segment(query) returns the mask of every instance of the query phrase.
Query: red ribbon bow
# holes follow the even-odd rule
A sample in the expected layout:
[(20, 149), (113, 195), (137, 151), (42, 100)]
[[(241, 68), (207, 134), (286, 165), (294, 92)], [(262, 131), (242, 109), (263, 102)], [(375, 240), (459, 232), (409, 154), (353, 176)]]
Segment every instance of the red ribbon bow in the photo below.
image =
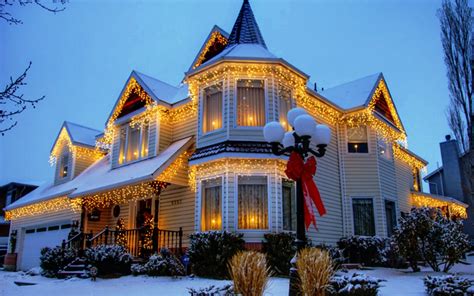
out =
[(316, 172), (316, 160), (314, 156), (309, 157), (305, 164), (301, 155), (296, 152), (292, 152), (289, 158), (285, 172), (290, 179), (297, 181), (301, 179), (305, 205), (304, 215), (306, 230), (313, 223), (316, 229), (316, 220), (313, 208), (313, 204), (315, 205), (321, 217), (327, 213), (323, 203), (318, 189), (313, 179), (313, 177)]

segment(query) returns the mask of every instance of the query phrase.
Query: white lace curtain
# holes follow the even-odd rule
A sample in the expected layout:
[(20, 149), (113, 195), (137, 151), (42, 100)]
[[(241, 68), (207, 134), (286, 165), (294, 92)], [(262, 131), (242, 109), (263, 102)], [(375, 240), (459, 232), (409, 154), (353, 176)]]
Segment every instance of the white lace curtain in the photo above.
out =
[(264, 176), (238, 176), (238, 229), (268, 229), (268, 206), (267, 183), (267, 178)]
[(206, 180), (202, 182), (201, 197), (202, 201), (201, 206), (201, 231), (216, 230), (220, 230), (222, 226), (221, 209), (221, 194), (222, 190), (221, 179)]
[(203, 106), (203, 131), (204, 133), (208, 132), (222, 128), (222, 92), (221, 87), (217, 86), (213, 86), (205, 89), (204, 93)]
[(260, 80), (238, 80), (237, 85), (237, 126), (264, 126), (266, 121), (265, 114), (265, 105), (264, 82)]

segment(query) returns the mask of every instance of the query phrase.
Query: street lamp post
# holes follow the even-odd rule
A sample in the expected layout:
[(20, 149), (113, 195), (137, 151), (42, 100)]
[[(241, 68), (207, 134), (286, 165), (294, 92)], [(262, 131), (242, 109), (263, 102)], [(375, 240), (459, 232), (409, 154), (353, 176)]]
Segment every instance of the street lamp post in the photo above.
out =
[[(278, 122), (271, 122), (265, 125), (264, 130), (264, 137), (272, 146), (272, 153), (278, 156), (295, 152), (304, 160), (311, 154), (317, 157), (323, 157), (326, 151), (326, 146), (329, 144), (331, 135), (330, 129), (326, 126), (321, 124), (317, 125), (314, 119), (301, 108), (294, 108), (289, 111), (287, 117), (288, 123), (294, 129), (285, 133), (283, 126)], [(298, 277), (296, 267), (296, 261), (299, 251), (304, 248), (306, 242), (304, 209), (305, 205), (302, 180), (300, 178), (296, 180), (296, 238), (294, 244), (297, 250), (295, 256), (291, 260), (290, 279), (289, 296), (300, 295), (298, 284)], [(317, 151), (313, 150), (310, 146), (311, 142), (316, 145)]]

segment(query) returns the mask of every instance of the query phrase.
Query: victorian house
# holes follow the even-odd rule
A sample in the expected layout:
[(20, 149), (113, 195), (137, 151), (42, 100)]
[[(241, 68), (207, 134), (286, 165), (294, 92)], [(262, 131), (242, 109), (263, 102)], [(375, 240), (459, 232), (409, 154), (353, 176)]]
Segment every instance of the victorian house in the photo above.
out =
[[(63, 124), (51, 151), (50, 161), (56, 167), (54, 181), (35, 190), (6, 208), (6, 216), (11, 222), (11, 233), (17, 237), (18, 268), (23, 269), (38, 265), (40, 249), (45, 246), (54, 246), (71, 239), (68, 235), (73, 226), (90, 244), (111, 243), (118, 219), (124, 221), (127, 231), (129, 247), (133, 253), (140, 241), (139, 229), (151, 218), (156, 230), (155, 245), (172, 248), (188, 246), (188, 234), (198, 231), (223, 230), (242, 233), (249, 246), (257, 247), (267, 232), (295, 231), (295, 185), (284, 173), (287, 157), (273, 155), (269, 144), (265, 142), (262, 130), (266, 122), (277, 121), (288, 127), (286, 115), (292, 107), (301, 106), (318, 122), (330, 126), (332, 138), (324, 158), (319, 159), (315, 179), (327, 211), (325, 216), (317, 218), (319, 228), (310, 227), (308, 235), (312, 241), (333, 244), (341, 237), (351, 235), (390, 236), (397, 222), (397, 218), (414, 206), (428, 205), (439, 197), (421, 192), (420, 171), (427, 163), (408, 149), (405, 129), (383, 74), (379, 73), (321, 91), (308, 87), (309, 75), (269, 51), (248, 1), (244, 1), (230, 34), (217, 26), (212, 28), (186, 73), (182, 84), (175, 86), (136, 71), (131, 73), (106, 121), (105, 129), (101, 131), (68, 122)], [(452, 214), (465, 216), (465, 204), (452, 200), (448, 204)]]

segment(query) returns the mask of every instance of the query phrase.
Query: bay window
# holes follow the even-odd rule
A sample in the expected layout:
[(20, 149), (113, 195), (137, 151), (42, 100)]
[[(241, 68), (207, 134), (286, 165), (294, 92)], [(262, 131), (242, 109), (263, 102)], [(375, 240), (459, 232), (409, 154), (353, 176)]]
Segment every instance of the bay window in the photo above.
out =
[(120, 129), (119, 140), (119, 156), (118, 163), (123, 164), (135, 161), (139, 159), (146, 158), (149, 153), (149, 126), (145, 125), (133, 127), (126, 125)]
[(213, 179), (202, 181), (201, 186), (201, 231), (218, 230), (222, 229), (222, 217), (221, 213), (222, 203), (222, 178)]
[(367, 127), (365, 126), (360, 126), (358, 127), (348, 128), (347, 134), (348, 140), (348, 152), (351, 153), (368, 153), (368, 142)]
[(264, 81), (260, 80), (249, 80), (237, 80), (237, 115), (236, 122), (237, 126), (249, 127), (264, 126), (266, 122), (265, 100)]
[(267, 182), (267, 177), (263, 176), (238, 176), (238, 197), (237, 195), (238, 202), (238, 229), (268, 229), (268, 205)]
[(284, 127), (285, 130), (289, 131), (293, 128), (288, 124), (287, 115), (288, 111), (292, 109), (292, 105), (291, 90), (288, 88), (281, 86), (280, 85), (279, 92), (279, 120), (280, 124)]
[(222, 84), (205, 88), (203, 96), (203, 112), (202, 129), (203, 133), (205, 133), (216, 130), (222, 128), (222, 123), (223, 119), (222, 108), (223, 105), (222, 100)]
[(375, 221), (373, 203), (373, 198), (354, 198), (352, 201), (353, 214), (354, 230), (354, 235), (372, 236), (376, 235), (375, 234)]
[(294, 181), (285, 180), (282, 183), (282, 210), (283, 230), (290, 231), (296, 231), (296, 190)]

